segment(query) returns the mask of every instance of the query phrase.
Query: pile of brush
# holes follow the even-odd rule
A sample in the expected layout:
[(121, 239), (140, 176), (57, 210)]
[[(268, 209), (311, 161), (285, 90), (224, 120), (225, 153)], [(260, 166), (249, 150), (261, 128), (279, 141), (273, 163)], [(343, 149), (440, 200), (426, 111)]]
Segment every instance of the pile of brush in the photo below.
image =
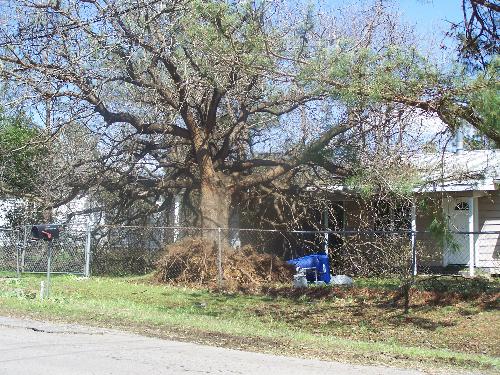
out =
[[(197, 238), (187, 238), (180, 241), (166, 246), (164, 253), (156, 264), (156, 278), (160, 282), (190, 286), (199, 286), (211, 289), (218, 289), (219, 285), (218, 255), (219, 251), (215, 243), (207, 239)], [(235, 249), (228, 245), (224, 245), (221, 252), (222, 274), (222, 288), (229, 291), (260, 291), (265, 287), (278, 284), (291, 284), (295, 268), (274, 255), (256, 252), (251, 246), (245, 246), (239, 249)]]

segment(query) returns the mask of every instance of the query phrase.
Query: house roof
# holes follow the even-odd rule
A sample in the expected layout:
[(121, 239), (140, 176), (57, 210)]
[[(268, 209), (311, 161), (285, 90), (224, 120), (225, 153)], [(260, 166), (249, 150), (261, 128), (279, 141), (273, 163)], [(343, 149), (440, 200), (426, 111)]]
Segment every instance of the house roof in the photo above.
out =
[[(412, 190), (416, 193), (447, 192), (484, 191), (498, 190), (500, 183), (500, 149), (495, 150), (481, 150), (454, 152), (428, 153), (414, 154), (410, 156), (406, 155), (409, 164), (414, 166), (420, 177), (421, 182)], [(348, 187), (341, 183), (332, 185), (322, 187), (330, 192), (347, 193), (352, 192)], [(317, 187), (310, 187), (307, 189), (312, 191), (317, 189)]]
[(419, 154), (410, 160), (421, 174), (423, 182), (420, 186), (414, 189), (415, 192), (441, 192), (446, 191), (451, 192), (455, 191), (494, 190), (498, 188), (500, 180), (500, 150), (483, 150)]

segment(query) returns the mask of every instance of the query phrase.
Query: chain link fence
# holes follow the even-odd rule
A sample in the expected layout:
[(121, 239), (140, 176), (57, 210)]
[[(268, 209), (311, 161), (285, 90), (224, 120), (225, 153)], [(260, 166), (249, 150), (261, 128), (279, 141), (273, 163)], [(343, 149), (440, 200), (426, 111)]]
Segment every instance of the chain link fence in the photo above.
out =
[(203, 230), (196, 228), (147, 227), (119, 226), (106, 226), (96, 226), (91, 229), (91, 273), (97, 275), (128, 275), (133, 274), (140, 275), (149, 273), (155, 268), (155, 264), (166, 245), (174, 243), (188, 237), (193, 238), (203, 237)]
[(20, 269), (20, 262), (19, 258), (20, 252), (20, 231), (18, 230), (0, 228), (0, 277), (14, 277), (19, 275)]
[[(47, 273), (49, 241), (33, 240), (31, 237), (31, 225), (17, 229), (0, 229), (0, 275), (5, 276), (19, 275), (23, 273)], [(61, 231), (58, 239), (51, 241), (51, 273), (63, 273), (89, 276), (90, 246), (88, 230), (72, 227), (63, 227)]]
[[(51, 273), (64, 273), (80, 275), (85, 275), (86, 260), (87, 256), (86, 251), (87, 231), (81, 228), (67, 227), (63, 227), (57, 240), (53, 240), (51, 244), (52, 248)], [(47, 241), (33, 240), (30, 235), (31, 227), (23, 227), (24, 240), (21, 252), (20, 263), (21, 273), (42, 273), (47, 271), (48, 251), (49, 244)]]
[[(499, 255), (494, 253), (499, 246), (500, 232), (449, 232), (437, 237), (428, 231), (283, 231), (275, 230), (169, 227), (112, 226), (100, 225), (85, 228), (79, 227), (66, 227), (52, 244), (52, 272), (85, 275), (144, 275), (158, 269), (162, 281), (179, 280), (192, 283), (221, 285), (231, 278), (246, 282), (292, 279), (283, 266), (287, 261), (312, 254), (324, 253), (328, 255), (331, 274), (357, 276), (402, 276), (420, 273), (463, 273), (473, 275), (477, 268), (500, 270)], [(48, 248), (46, 241), (32, 241), (30, 237), (30, 226), (19, 230), (0, 229), (0, 274), (14, 275), (31, 272), (46, 272)]]
[[(488, 254), (483, 254), (485, 241), (498, 241), (500, 232), (450, 232), (440, 238), (428, 231), (292, 231), (245, 229), (227, 229), (215, 228), (211, 229), (160, 227), (114, 227), (100, 226), (92, 230), (92, 257), (91, 268), (93, 274), (146, 274), (157, 268), (156, 264), (168, 247), (177, 257), (172, 267), (183, 268), (187, 267), (187, 259), (179, 260), (185, 255), (183, 250), (193, 253), (199, 252), (203, 263), (212, 262), (214, 266), (227, 271), (228, 267), (238, 267), (227, 263), (227, 252), (239, 251), (249, 257), (259, 254), (268, 254), (285, 261), (311, 254), (320, 253), (328, 253), (332, 273), (359, 276), (394, 275), (402, 272), (421, 273), (446, 273), (473, 272), (476, 267), (500, 268), (499, 257), (492, 254), (490, 262), (483, 260)], [(201, 248), (199, 243), (185, 244), (185, 240), (201, 238), (211, 241), (216, 249), (216, 259)], [(183, 269), (179, 269), (171, 274), (183, 273)], [(218, 279), (223, 279), (225, 275), (219, 275)], [(469, 262), (471, 255), (475, 262)], [(174, 247), (168, 245), (179, 244)], [(195, 272), (204, 272), (199, 269)]]

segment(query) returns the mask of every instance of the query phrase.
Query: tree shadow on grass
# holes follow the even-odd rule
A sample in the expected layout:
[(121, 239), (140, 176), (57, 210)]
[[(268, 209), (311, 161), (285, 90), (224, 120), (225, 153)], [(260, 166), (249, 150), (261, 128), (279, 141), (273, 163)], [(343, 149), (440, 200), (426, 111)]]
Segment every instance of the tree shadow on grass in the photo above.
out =
[(432, 319), (420, 317), (410, 316), (404, 316), (399, 319), (394, 319), (391, 323), (391, 325), (398, 327), (405, 325), (405, 326), (410, 325), (429, 331), (435, 331), (441, 328), (446, 327), (451, 327), (456, 326), (456, 323), (448, 321), (443, 321)]
[(439, 292), (417, 291), (412, 297), (412, 307), (416, 308), (425, 307), (432, 307), (437, 308), (451, 306), (457, 307), (464, 303), (477, 308), (482, 311), (497, 310), (500, 308), (500, 293), (482, 293), (472, 296), (454, 292), (445, 293)]

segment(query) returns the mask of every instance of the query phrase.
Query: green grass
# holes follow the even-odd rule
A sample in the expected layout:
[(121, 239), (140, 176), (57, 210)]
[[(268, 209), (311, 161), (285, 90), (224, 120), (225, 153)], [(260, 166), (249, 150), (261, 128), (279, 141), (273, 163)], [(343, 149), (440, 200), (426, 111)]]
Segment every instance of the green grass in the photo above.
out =
[(0, 271), (0, 278), (12, 278), (17, 277), (17, 275), (16, 271)]
[[(17, 279), (0, 279), (0, 313), (29, 316), (36, 318), (86, 323), (99, 326), (114, 326), (152, 335), (178, 338), (234, 347), (284, 354), (311, 356), (327, 359), (341, 359), (349, 361), (390, 363), (412, 366), (454, 366), (495, 371), (500, 368), (500, 363), (494, 343), (482, 348), (462, 350), (460, 340), (470, 340), (470, 335), (477, 330), (468, 331), (466, 325), (462, 328), (462, 320), (475, 316), (474, 325), (485, 321), (489, 332), (498, 321), (498, 311), (485, 309), (469, 303), (433, 308), (413, 308), (410, 316), (403, 316), (397, 307), (384, 306), (379, 296), (352, 293), (319, 300), (304, 297), (231, 295), (201, 290), (150, 284), (147, 277), (103, 278), (96, 277), (85, 279), (72, 276), (56, 276), (52, 278), (51, 299), (39, 300), (38, 293), (42, 276), (33, 275)], [(378, 281), (360, 280), (359, 285), (377, 290), (392, 290), (393, 281)], [(448, 335), (455, 335), (456, 341), (448, 342)]]

